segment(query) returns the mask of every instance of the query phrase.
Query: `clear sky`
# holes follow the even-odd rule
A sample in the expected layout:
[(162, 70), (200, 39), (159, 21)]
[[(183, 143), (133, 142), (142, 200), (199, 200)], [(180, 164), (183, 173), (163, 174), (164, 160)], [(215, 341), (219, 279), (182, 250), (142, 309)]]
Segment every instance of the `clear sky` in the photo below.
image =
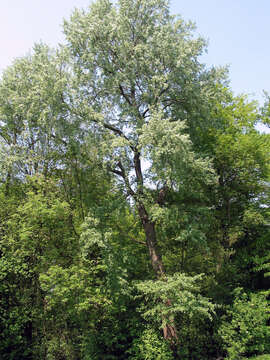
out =
[[(254, 98), (263, 101), (262, 90), (270, 91), (270, 48), (269, 44), (270, 34), (270, 0), (260, 0), (256, 2), (252, 0), (171, 0), (171, 7), (172, 13), (181, 13), (184, 19), (189, 19), (197, 23), (197, 32), (209, 40), (208, 54), (202, 58), (207, 64), (222, 65), (230, 64), (230, 76), (232, 89), (237, 93), (249, 93)], [(68, 18), (75, 6), (87, 8), (90, 0), (2, 0), (0, 4), (0, 71), (10, 64), (13, 58), (25, 55), (35, 42), (42, 41), (54, 46), (63, 41), (62, 27), (61, 26), (63, 18)]]

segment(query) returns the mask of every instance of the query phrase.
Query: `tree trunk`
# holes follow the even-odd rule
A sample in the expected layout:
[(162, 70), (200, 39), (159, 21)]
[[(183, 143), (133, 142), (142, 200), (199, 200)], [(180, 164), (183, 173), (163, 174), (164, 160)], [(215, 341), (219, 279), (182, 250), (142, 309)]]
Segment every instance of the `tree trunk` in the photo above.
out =
[[(147, 246), (149, 251), (151, 261), (153, 269), (158, 279), (162, 279), (166, 280), (166, 276), (164, 267), (161, 256), (159, 253), (158, 249), (156, 236), (155, 225), (149, 218), (148, 214), (143, 204), (140, 203), (137, 207), (139, 214), (144, 230), (146, 237)], [(163, 336), (166, 340), (170, 341), (171, 345), (173, 345), (178, 342), (177, 331), (173, 321), (169, 322), (171, 323), (166, 323), (163, 328)], [(166, 305), (171, 307), (171, 300), (167, 298)], [(164, 321), (164, 318), (161, 319)]]
[(156, 234), (155, 229), (155, 224), (150, 220), (145, 208), (144, 205), (140, 204), (139, 206), (138, 204), (138, 210), (139, 214), (144, 230), (146, 237), (147, 246), (148, 248), (151, 261), (154, 271), (158, 278), (165, 276), (165, 272), (161, 256), (158, 251), (157, 246)]

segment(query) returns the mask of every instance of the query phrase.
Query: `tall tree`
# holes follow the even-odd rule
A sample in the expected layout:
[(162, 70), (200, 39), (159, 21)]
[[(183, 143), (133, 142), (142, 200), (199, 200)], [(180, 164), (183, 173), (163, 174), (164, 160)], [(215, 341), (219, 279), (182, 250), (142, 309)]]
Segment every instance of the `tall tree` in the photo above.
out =
[[(193, 24), (184, 22), (181, 18), (170, 16), (168, 2), (164, 0), (120, 0), (114, 6), (109, 0), (99, 0), (92, 5), (89, 11), (75, 11), (69, 22), (65, 22), (64, 28), (73, 59), (76, 78), (74, 82), (75, 92), (70, 102), (73, 112), (81, 119), (82, 127), (91, 133), (92, 141), (97, 141), (102, 161), (107, 170), (115, 175), (117, 184), (135, 205), (143, 228), (153, 270), (158, 279), (166, 279), (166, 273), (158, 241), (166, 242), (166, 238), (158, 239), (157, 232), (158, 219), (162, 217), (167, 194), (171, 191), (183, 193), (192, 191), (198, 197), (202, 196), (204, 185), (216, 181), (209, 160), (201, 158), (194, 153), (188, 132), (199, 125), (199, 111), (205, 107), (217, 83), (222, 83), (223, 71), (219, 72), (213, 69), (208, 71), (199, 63), (198, 58), (204, 50), (205, 42), (200, 38), (194, 38), (192, 34)], [(173, 340), (178, 337), (173, 321), (167, 321), (163, 327), (164, 337)], [(171, 300), (167, 297), (167, 306), (171, 306)]]

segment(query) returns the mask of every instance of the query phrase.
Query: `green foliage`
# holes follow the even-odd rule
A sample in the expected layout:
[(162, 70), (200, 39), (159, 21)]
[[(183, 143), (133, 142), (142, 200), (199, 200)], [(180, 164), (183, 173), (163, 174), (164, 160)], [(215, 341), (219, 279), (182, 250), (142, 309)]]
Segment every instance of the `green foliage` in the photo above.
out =
[(16, 60), (3, 74), (0, 86), (0, 112), (1, 116), (0, 133), (0, 160), (1, 176), (20, 177), (41, 173), (45, 174), (58, 166), (61, 161), (60, 153), (64, 150), (62, 138), (69, 127), (65, 121), (67, 114), (67, 108), (62, 100), (67, 81), (65, 67), (66, 51), (62, 49), (57, 52), (42, 44), (36, 44), (31, 55)]
[(219, 331), (225, 345), (226, 350), (228, 354), (228, 359), (234, 360), (255, 354), (262, 354), (269, 351), (270, 347), (270, 329), (267, 323), (270, 316), (270, 309), (266, 294), (262, 293), (251, 293), (248, 295), (238, 288), (235, 292), (235, 299), (231, 308), (227, 311), (227, 315), (222, 324)]
[(152, 321), (159, 323), (161, 318), (163, 323), (158, 324), (162, 327), (166, 322), (170, 323), (171, 320), (176, 314), (183, 313), (191, 318), (198, 315), (205, 316), (211, 319), (214, 312), (215, 306), (206, 298), (199, 294), (199, 289), (198, 282), (202, 280), (202, 275), (192, 277), (181, 273), (175, 273), (174, 275), (164, 279), (154, 281), (150, 280), (137, 283), (136, 286), (139, 291), (144, 294), (144, 305), (142, 305), (143, 314), (146, 318), (150, 317)]
[(128, 359), (133, 360), (172, 360), (173, 356), (172, 352), (169, 347), (168, 343), (163, 339), (158, 332), (151, 328), (148, 328), (143, 331), (140, 337), (134, 339), (131, 347), (128, 351), (129, 355)]
[(217, 333), (218, 322), (218, 318), (216, 315), (212, 321), (205, 317), (204, 318), (199, 315), (196, 315), (191, 318), (188, 315), (182, 314), (176, 318), (178, 326), (179, 332), (179, 344), (177, 348), (178, 359), (184, 360), (211, 359), (216, 358), (220, 355), (221, 351), (221, 340)]
[(270, 255), (265, 255), (267, 256), (259, 257), (255, 258), (255, 261), (257, 265), (256, 270), (257, 271), (263, 271), (265, 277), (270, 277)]
[[(263, 109), (243, 96), (234, 97), (229, 88), (226, 69), (207, 68), (198, 61), (205, 48), (205, 40), (194, 35), (194, 25), (170, 14), (167, 0), (97, 0), (85, 11), (76, 10), (64, 25), (66, 45), (54, 50), (43, 44), (35, 45), (31, 54), (14, 62), (3, 74), (0, 86), (0, 359), (82, 360), (117, 359), (171, 359), (192, 360), (217, 358), (226, 350), (231, 360), (269, 352), (269, 306), (267, 299), (269, 284), (269, 157), (270, 141), (269, 134), (260, 134), (255, 128), (257, 121), (269, 122), (269, 98)], [(169, 328), (177, 337), (165, 340)], [(221, 319), (223, 306), (229, 307), (226, 316)], [(246, 289), (233, 295), (233, 289), (238, 287)]]
[[(1, 251), (0, 266), (3, 285), (0, 290), (2, 295), (1, 307), (3, 323), (2, 333), (5, 339), (1, 344), (3, 353), (8, 353), (13, 345), (10, 355), (18, 353), (34, 354), (39, 357), (43, 353), (46, 340), (44, 332), (47, 326), (44, 295), (40, 285), (39, 278), (40, 273), (45, 272), (53, 264), (57, 263), (66, 267), (71, 261), (74, 251), (76, 252), (76, 234), (72, 222), (72, 213), (70, 207), (61, 197), (57, 184), (51, 179), (47, 180), (40, 176), (31, 178), (22, 188), (24, 191), (23, 202), (13, 196), (12, 200), (17, 202), (17, 208), (11, 208), (5, 219), (1, 219), (5, 227), (5, 232), (0, 240)], [(32, 334), (43, 334), (42, 341)]]

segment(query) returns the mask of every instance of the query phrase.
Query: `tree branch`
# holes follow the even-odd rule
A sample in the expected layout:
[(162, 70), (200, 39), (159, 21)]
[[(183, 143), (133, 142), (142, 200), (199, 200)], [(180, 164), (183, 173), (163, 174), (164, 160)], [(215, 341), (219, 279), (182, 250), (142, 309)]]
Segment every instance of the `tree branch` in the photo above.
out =
[(119, 84), (119, 87), (121, 95), (123, 96), (130, 106), (134, 106), (133, 105), (128, 96), (124, 91), (124, 90), (121, 84)]
[(127, 189), (129, 195), (131, 195), (134, 199), (136, 198), (136, 194), (132, 188), (129, 181), (128, 176), (127, 176), (124, 168), (120, 160), (119, 160), (117, 164), (117, 166), (120, 170), (115, 169), (111, 168), (108, 164), (108, 170), (115, 174), (116, 175), (120, 176), (123, 179)]
[(134, 155), (134, 165), (136, 176), (137, 183), (138, 187), (138, 191), (141, 195), (143, 191), (143, 177), (141, 167), (140, 152), (136, 149), (135, 148)]

